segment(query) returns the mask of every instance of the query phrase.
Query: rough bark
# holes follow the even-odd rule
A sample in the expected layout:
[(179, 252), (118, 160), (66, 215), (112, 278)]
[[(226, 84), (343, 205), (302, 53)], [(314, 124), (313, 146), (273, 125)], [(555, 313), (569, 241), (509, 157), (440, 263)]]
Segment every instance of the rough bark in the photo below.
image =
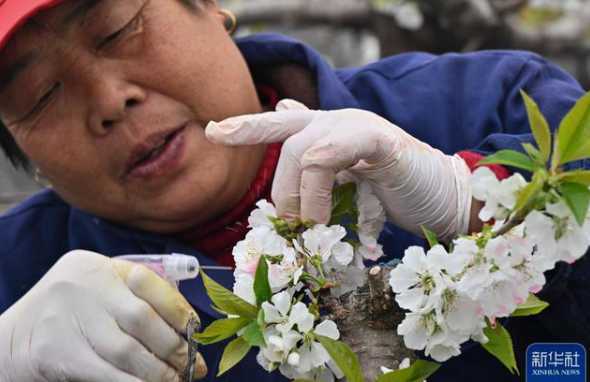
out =
[(336, 321), (342, 336), (342, 340), (350, 346), (354, 352), (358, 354), (366, 382), (374, 381), (381, 374), (380, 367), (384, 366), (393, 369), (397, 369), (401, 361), (405, 358), (415, 359), (415, 354), (404, 347), (403, 340), (396, 332), (397, 325), (403, 320), (403, 311), (395, 304), (394, 296), (388, 283), (390, 268), (376, 266), (368, 270), (367, 283), (353, 292), (348, 293), (338, 298), (327, 295), (322, 296), (322, 302), (327, 311), (330, 318)]

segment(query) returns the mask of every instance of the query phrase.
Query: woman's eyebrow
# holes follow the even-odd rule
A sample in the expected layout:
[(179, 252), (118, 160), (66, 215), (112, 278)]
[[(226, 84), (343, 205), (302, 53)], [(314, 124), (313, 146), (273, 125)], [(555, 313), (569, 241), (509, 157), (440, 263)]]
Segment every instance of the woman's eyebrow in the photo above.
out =
[(29, 52), (23, 56), (18, 59), (6, 69), (1, 71), (0, 78), (0, 94), (4, 92), (8, 86), (14, 82), (18, 77), (36, 61), (40, 58), (38, 52)]
[(78, 21), (80, 25), (83, 25), (87, 15), (89, 13), (99, 5), (103, 1), (99, 0), (84, 0), (71, 9), (59, 23), (60, 27), (64, 28), (68, 28), (72, 24), (77, 21)]
[[(39, 60), (39, 52), (32, 51), (19, 58), (5, 69), (0, 72), (0, 94), (6, 91), (6, 88), (11, 84), (34, 63)], [(103, 0), (84, 0), (75, 5), (64, 17), (59, 23), (60, 27), (67, 28), (72, 24), (77, 21), (82, 25), (88, 13), (95, 9)]]

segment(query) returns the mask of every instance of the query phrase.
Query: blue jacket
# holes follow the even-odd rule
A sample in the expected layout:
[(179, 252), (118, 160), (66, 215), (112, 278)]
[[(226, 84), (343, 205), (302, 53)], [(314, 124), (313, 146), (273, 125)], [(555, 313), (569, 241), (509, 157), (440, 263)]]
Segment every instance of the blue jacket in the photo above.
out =
[[(422, 53), (411, 53), (394, 56), (364, 67), (334, 70), (315, 51), (301, 43), (279, 35), (257, 35), (238, 40), (238, 45), (251, 67), (284, 63), (297, 63), (309, 69), (316, 80), (321, 109), (361, 108), (377, 113), (403, 128), (415, 137), (447, 153), (469, 150), (487, 153), (506, 148), (521, 149), (521, 143), (532, 140), (519, 90), (524, 89), (537, 101), (552, 127), (556, 127), (567, 111), (584, 92), (578, 83), (567, 73), (533, 53), (494, 51), (436, 56)], [(133, 253), (188, 253), (197, 256), (202, 264), (213, 264), (211, 260), (171, 238), (134, 230), (113, 224), (68, 205), (52, 191), (43, 191), (0, 217), (0, 312), (4, 311), (30, 289), (48, 270), (62, 254), (74, 249), (87, 249), (110, 256)], [(550, 301), (551, 307), (539, 316), (528, 320), (511, 319), (507, 324), (514, 338), (517, 353), (520, 357), (530, 342), (557, 341), (590, 343), (590, 260), (583, 259), (572, 266), (562, 265), (552, 274), (542, 297)], [(445, 364), (430, 381), (517, 381), (493, 358), (478, 346), (467, 345), (463, 355)], [(221, 378), (213, 378), (221, 356), (221, 345), (202, 348), (211, 370), (207, 381), (284, 381), (278, 374), (269, 375), (258, 366), (253, 354), (232, 371)], [(408, 245), (423, 244), (422, 240), (389, 224), (380, 238), (389, 257), (399, 257)], [(200, 281), (192, 281), (181, 284), (181, 291), (200, 313), (205, 323), (219, 316), (212, 308)], [(232, 284), (232, 272), (211, 272), (211, 276), (229, 288)]]

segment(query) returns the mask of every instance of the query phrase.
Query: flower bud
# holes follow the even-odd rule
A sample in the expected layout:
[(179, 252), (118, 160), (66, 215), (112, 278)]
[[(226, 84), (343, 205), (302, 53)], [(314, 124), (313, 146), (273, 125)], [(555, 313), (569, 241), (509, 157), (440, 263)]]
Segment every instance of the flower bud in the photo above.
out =
[(288, 364), (295, 367), (299, 365), (300, 361), (300, 356), (298, 353), (294, 352), (288, 356)]

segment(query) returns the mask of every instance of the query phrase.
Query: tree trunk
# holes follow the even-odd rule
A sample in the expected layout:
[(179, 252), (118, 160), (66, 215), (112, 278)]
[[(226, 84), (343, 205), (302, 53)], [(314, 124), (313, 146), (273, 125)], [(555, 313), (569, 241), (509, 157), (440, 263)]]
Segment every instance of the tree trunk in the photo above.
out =
[(397, 326), (402, 320), (404, 316), (403, 312), (394, 301), (394, 296), (388, 283), (388, 279), (391, 268), (376, 266), (368, 270), (367, 283), (355, 291), (336, 297), (329, 295), (322, 296), (322, 304), (328, 313), (328, 318), (333, 319), (337, 324), (341, 334), (341, 340), (348, 344), (358, 356), (366, 382), (374, 382), (381, 373), (380, 367), (384, 366), (391, 369), (398, 369), (400, 362), (405, 358), (415, 359), (415, 353), (405, 348), (402, 337), (397, 335)]

